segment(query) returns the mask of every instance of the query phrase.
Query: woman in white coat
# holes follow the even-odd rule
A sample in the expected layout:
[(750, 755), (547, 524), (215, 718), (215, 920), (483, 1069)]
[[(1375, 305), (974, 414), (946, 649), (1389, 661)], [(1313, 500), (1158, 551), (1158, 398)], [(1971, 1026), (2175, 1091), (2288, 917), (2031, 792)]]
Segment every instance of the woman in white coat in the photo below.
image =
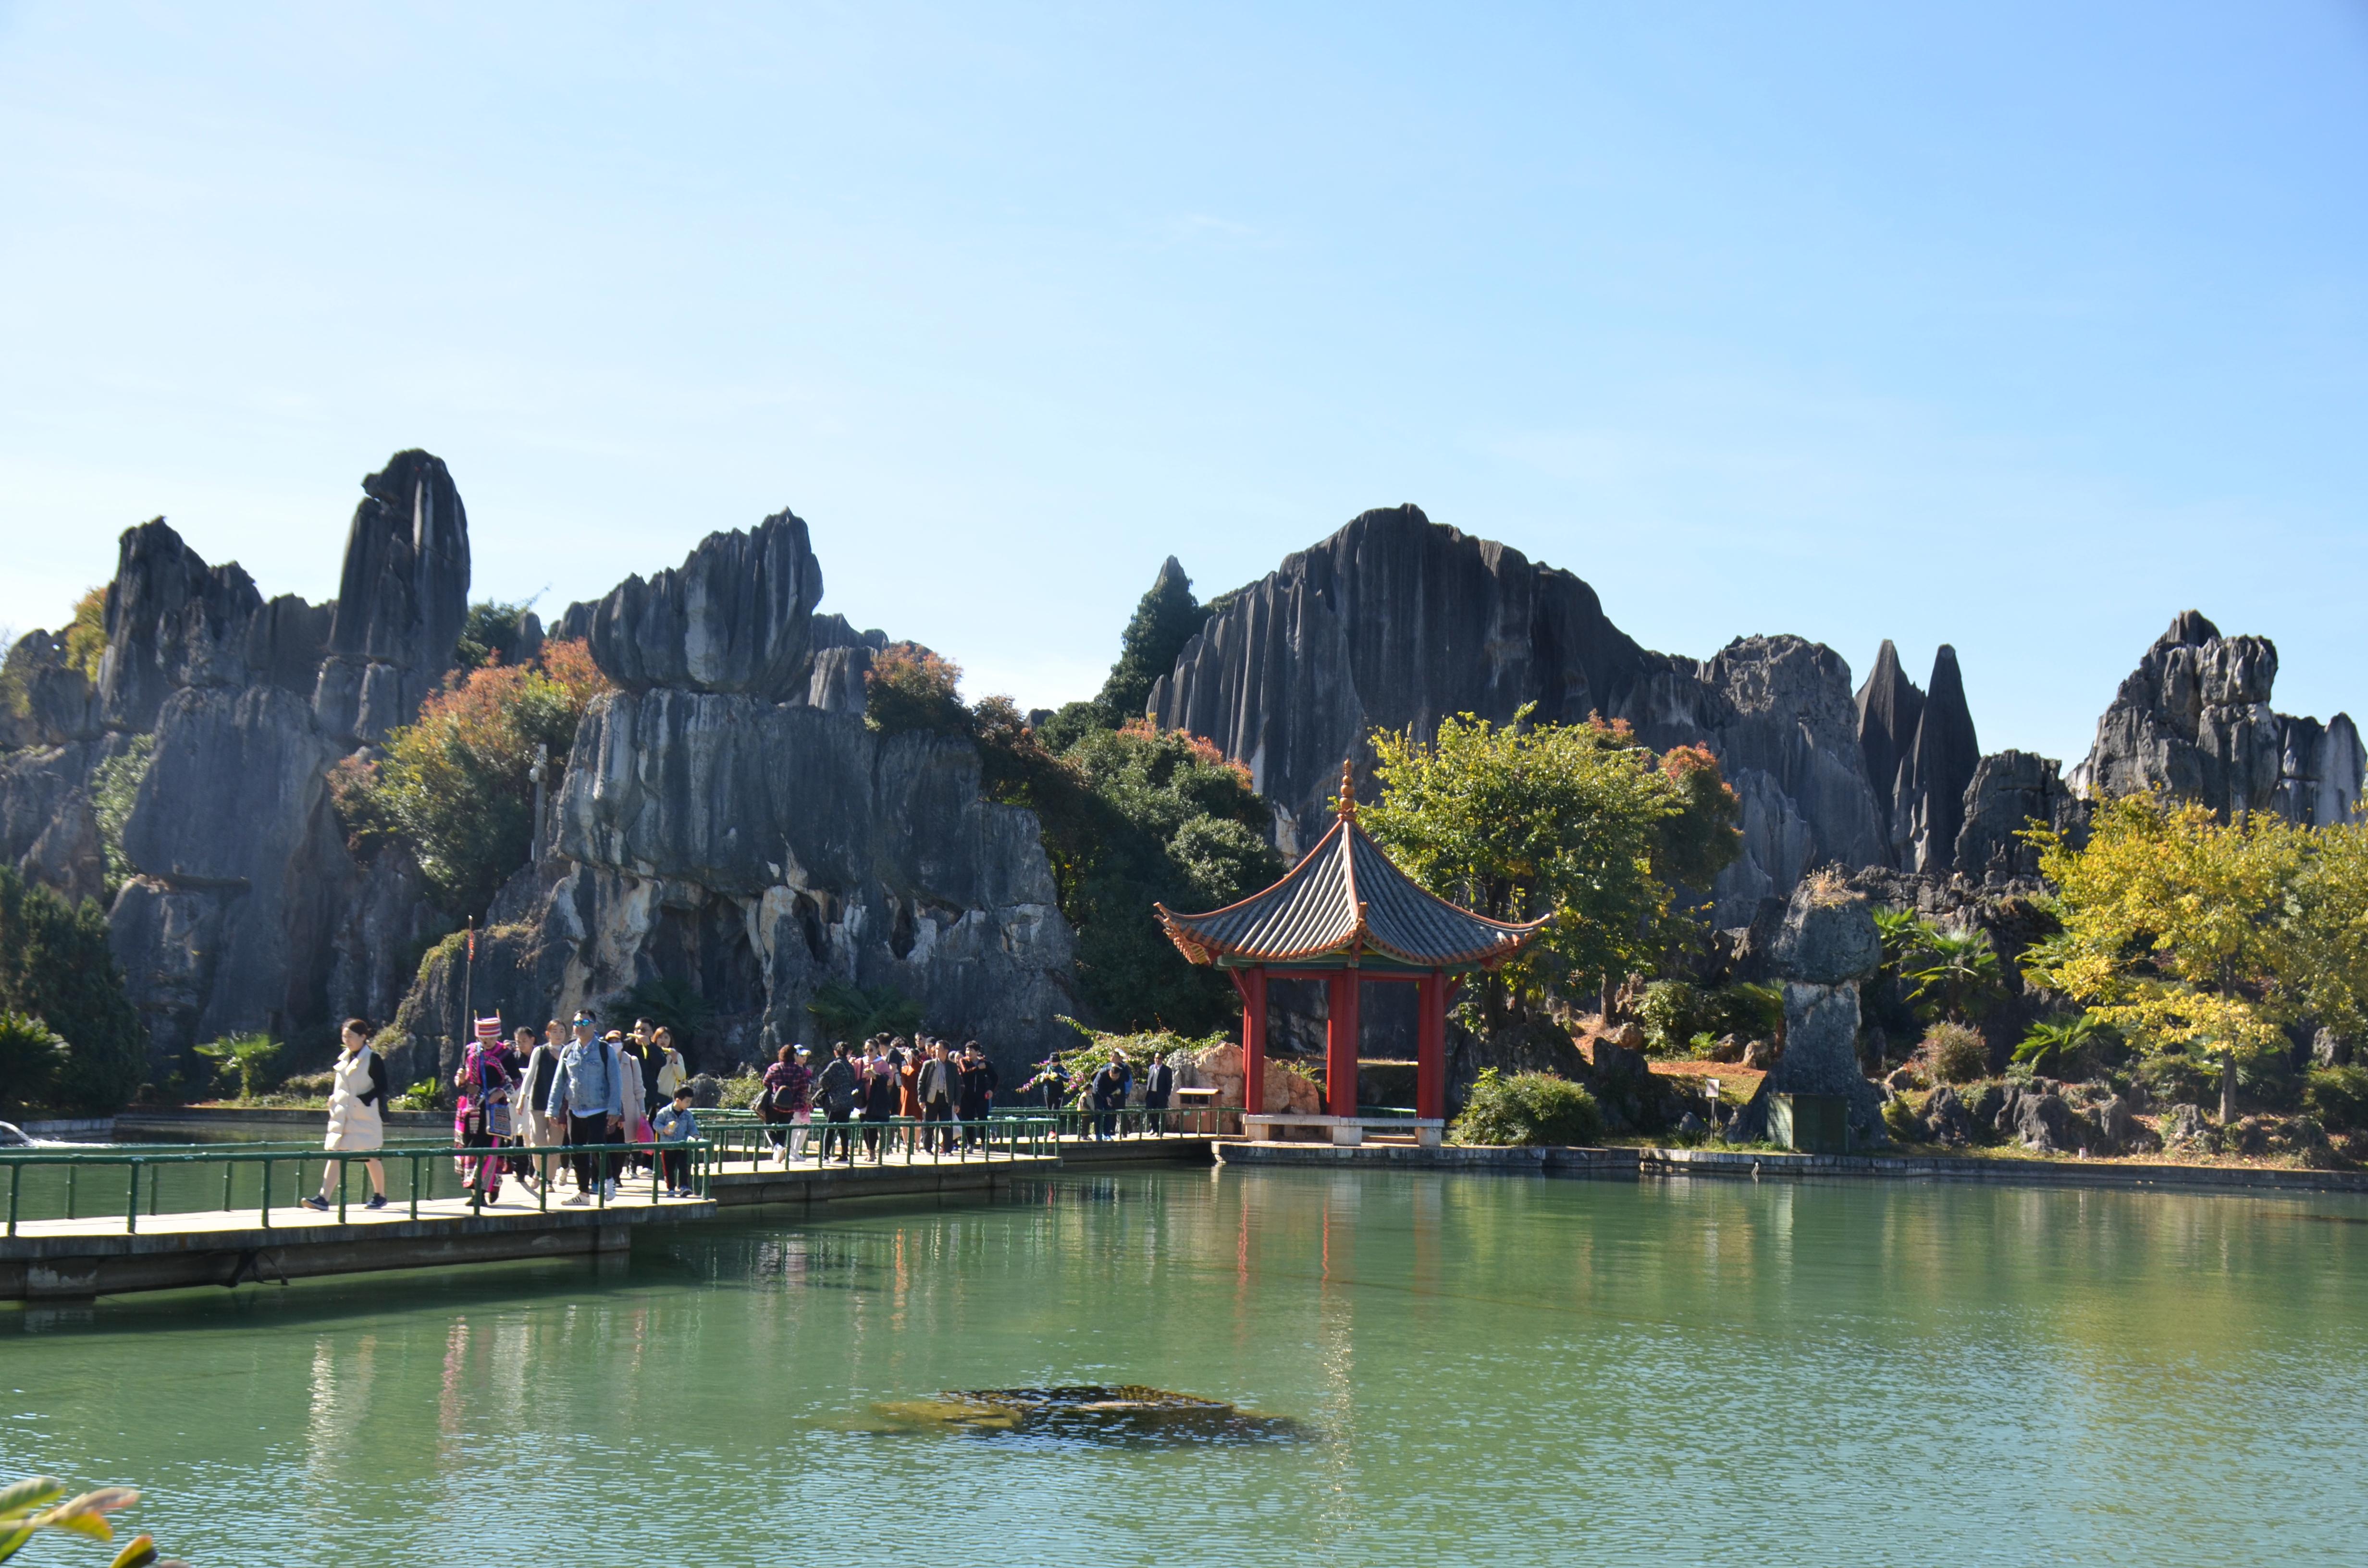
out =
[[(324, 1146), (328, 1151), (348, 1153), (378, 1151), (383, 1147), (384, 1125), (382, 1115), (388, 1090), (388, 1077), (382, 1058), (370, 1046), (370, 1029), (368, 1021), (356, 1017), (346, 1020), (342, 1033), (342, 1053), (332, 1068), (333, 1087), (328, 1103), (328, 1126)], [(321, 1192), (304, 1201), (308, 1207), (325, 1211), (332, 1207), (331, 1195), (337, 1189), (342, 1167), (336, 1161), (325, 1165)], [(383, 1162), (372, 1157), (366, 1165), (373, 1193), (365, 1207), (375, 1210), (386, 1207)]]

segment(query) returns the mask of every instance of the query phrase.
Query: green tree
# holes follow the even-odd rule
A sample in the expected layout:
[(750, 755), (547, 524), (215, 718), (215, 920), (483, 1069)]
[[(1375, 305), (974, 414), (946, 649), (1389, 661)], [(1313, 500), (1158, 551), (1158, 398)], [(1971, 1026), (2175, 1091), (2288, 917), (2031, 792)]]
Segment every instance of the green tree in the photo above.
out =
[(1902, 976), (1909, 987), (1909, 996), (1926, 1019), (1969, 1023), (1977, 1019), (2005, 994), (2000, 967), (1988, 932), (1975, 927), (1961, 933), (1926, 926), (1918, 944), (1901, 956)]
[(353, 850), (365, 858), (391, 840), (408, 847), (445, 913), (455, 920), (484, 911), (501, 884), (531, 853), (533, 767), (539, 746), (548, 746), (553, 759), (564, 759), (587, 705), (605, 685), (581, 640), (548, 643), (533, 666), (493, 665), (469, 673), (423, 703), (417, 721), (391, 733), (378, 761), (349, 757), (331, 771), (331, 790)]
[(1144, 595), (1122, 634), (1121, 653), (1095, 702), (1107, 715), (1110, 728), (1144, 716), (1150, 691), (1157, 679), (1170, 672), (1184, 645), (1201, 630), (1210, 613), (1193, 597), (1190, 581), (1175, 557), (1167, 558), (1151, 588)]
[(0, 1108), (17, 1110), (47, 1105), (70, 1061), (67, 1042), (39, 1017), (0, 1010)]
[[(1672, 768), (1635, 742), (1624, 723), (1531, 724), (1525, 707), (1507, 727), (1466, 714), (1445, 719), (1429, 745), (1384, 730), (1372, 736), (1383, 799), (1362, 812), (1361, 823), (1426, 889), (1498, 920), (1552, 918), (1540, 941), (1481, 983), (1482, 1025), (1493, 1032), (1518, 1014), (1533, 1014), (1550, 994), (1583, 994), (1654, 962), (1688, 915), (1677, 904), (1676, 881), (1703, 885), (1741, 850), (1731, 792), (1716, 776), (1714, 760), (1690, 751)], [(1680, 823), (1689, 812), (1709, 813), (1706, 823)]]
[(454, 663), (459, 669), (472, 670), (497, 664), (517, 665), (525, 662), (525, 624), (531, 604), (527, 602), (510, 603), (484, 600), (470, 605), (455, 651)]
[(67, 1042), (67, 1060), (55, 1075), (51, 1096), (61, 1108), (97, 1114), (116, 1110), (126, 1103), (144, 1075), (144, 1044), (141, 1024), (110, 946), (108, 920), (94, 900), (74, 908), (48, 888), (28, 884), (12, 869), (0, 865), (0, 1010), (38, 1017)]
[(2023, 835), (2041, 847), (2041, 872), (2055, 888), (2063, 935), (2024, 955), (2025, 971), (2035, 982), (2084, 1006), (2091, 1018), (2115, 1028), (2135, 1049), (2150, 1056), (2194, 1051), (2217, 1064), (2221, 1074), (2223, 1119), (2233, 1119), (2238, 1062), (2288, 1049), (2283, 1028), (2299, 1016), (2308, 988), (2288, 983), (2296, 963), (2297, 889), (2313, 837), (2265, 814), (2225, 824), (2201, 805), (2173, 805), (2150, 793), (2109, 801), (2096, 812), (2086, 846), (2077, 848), (2049, 828), (2029, 828)]

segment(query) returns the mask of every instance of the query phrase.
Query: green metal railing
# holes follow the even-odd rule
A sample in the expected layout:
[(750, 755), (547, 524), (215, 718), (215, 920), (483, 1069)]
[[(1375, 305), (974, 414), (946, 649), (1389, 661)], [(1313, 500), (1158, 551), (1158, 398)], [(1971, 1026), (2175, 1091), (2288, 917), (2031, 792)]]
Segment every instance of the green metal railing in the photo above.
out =
[(1058, 1129), (1049, 1113), (1005, 1115), (962, 1121), (929, 1121), (907, 1118), (832, 1120), (818, 1115), (809, 1123), (765, 1122), (754, 1111), (699, 1111), (702, 1134), (714, 1147), (717, 1170), (726, 1172), (735, 1164), (754, 1168), (771, 1161), (787, 1167), (792, 1144), (798, 1161), (820, 1166), (833, 1152), (845, 1163), (883, 1165), (951, 1159), (957, 1163), (1048, 1157), (1057, 1153)]
[[(538, 1210), (547, 1211), (559, 1160), (598, 1156), (613, 1180), (632, 1180), (623, 1166), (630, 1155), (649, 1155), (653, 1201), (662, 1201), (665, 1186), (659, 1153), (686, 1155), (691, 1189), (700, 1200), (709, 1197), (717, 1152), (712, 1141), (463, 1148), (448, 1143), (393, 1145), (371, 1152), (324, 1151), (313, 1144), (244, 1144), (193, 1148), (188, 1145), (126, 1145), (68, 1151), (44, 1149), (0, 1151), (0, 1166), (7, 1170), (6, 1236), (17, 1236), (28, 1171), (63, 1170), (63, 1219), (80, 1219), (85, 1173), (121, 1168), (128, 1176), (120, 1209), (110, 1198), (108, 1211), (122, 1213), (127, 1233), (138, 1233), (144, 1181), (149, 1217), (160, 1214), (166, 1173), (193, 1175), (218, 1165), (222, 1173), (220, 1212), (237, 1210), (242, 1171), (259, 1175), (255, 1204), (263, 1228), (273, 1228), (272, 1210), (300, 1206), (319, 1189), (304, 1183), (305, 1166), (317, 1162), (325, 1179), (328, 1165), (336, 1166), (335, 1210), (343, 1222), (352, 1198), (352, 1166), (375, 1161), (406, 1166), (408, 1216), (417, 1220), (422, 1201), (438, 1201), (437, 1160), (468, 1163), (472, 1176), (481, 1176), (483, 1158), (550, 1157), (549, 1176), (534, 1184)], [(472, 1213), (482, 1213), (487, 1191), (481, 1180), (472, 1180), (446, 1196), (468, 1198)], [(596, 1183), (586, 1197), (605, 1209), (609, 1200), (606, 1180)], [(214, 1205), (185, 1205), (177, 1197), (172, 1213), (210, 1211)], [(275, 1176), (294, 1167), (284, 1197), (275, 1193)]]

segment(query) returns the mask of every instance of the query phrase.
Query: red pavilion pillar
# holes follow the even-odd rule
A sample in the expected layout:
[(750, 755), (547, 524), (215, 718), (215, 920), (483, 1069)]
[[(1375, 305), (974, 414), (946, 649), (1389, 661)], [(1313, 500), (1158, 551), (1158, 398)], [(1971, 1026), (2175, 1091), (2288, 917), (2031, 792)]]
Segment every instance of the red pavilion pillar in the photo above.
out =
[(1267, 1025), (1267, 973), (1263, 966), (1228, 971), (1241, 995), (1243, 1006), (1244, 1110), (1250, 1114), (1263, 1113)]
[(1443, 973), (1434, 971), (1417, 981), (1417, 1113), (1419, 1119), (1443, 1119), (1445, 1112), (1444, 1084), (1444, 1031), (1447, 988)]
[(1329, 976), (1327, 997), (1326, 1059), (1327, 1111), (1333, 1116), (1353, 1118), (1357, 1113), (1357, 1088), (1359, 1045), (1359, 977), (1353, 969)]

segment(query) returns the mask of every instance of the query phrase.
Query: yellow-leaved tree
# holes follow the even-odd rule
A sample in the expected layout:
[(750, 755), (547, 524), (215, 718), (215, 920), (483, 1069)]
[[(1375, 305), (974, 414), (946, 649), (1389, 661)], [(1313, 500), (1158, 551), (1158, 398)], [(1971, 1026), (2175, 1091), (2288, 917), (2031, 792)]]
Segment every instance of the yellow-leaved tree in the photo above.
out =
[(2315, 836), (2263, 812), (2233, 824), (2219, 822), (2205, 807), (2140, 794), (2107, 801), (2097, 811), (2086, 846), (2075, 848), (2055, 831), (2035, 827), (2025, 833), (2042, 850), (2040, 871), (2056, 889), (2062, 933), (2025, 955), (2024, 969), (2034, 982), (2085, 1006), (2089, 1017), (2113, 1026), (2141, 1052), (2198, 1055), (2220, 1068), (2223, 1119), (2234, 1118), (2237, 1065), (2249, 1055), (2289, 1048), (2284, 1026), (2311, 1010), (2312, 987), (2303, 959), (2306, 921), (2299, 894), (2312, 860)]

